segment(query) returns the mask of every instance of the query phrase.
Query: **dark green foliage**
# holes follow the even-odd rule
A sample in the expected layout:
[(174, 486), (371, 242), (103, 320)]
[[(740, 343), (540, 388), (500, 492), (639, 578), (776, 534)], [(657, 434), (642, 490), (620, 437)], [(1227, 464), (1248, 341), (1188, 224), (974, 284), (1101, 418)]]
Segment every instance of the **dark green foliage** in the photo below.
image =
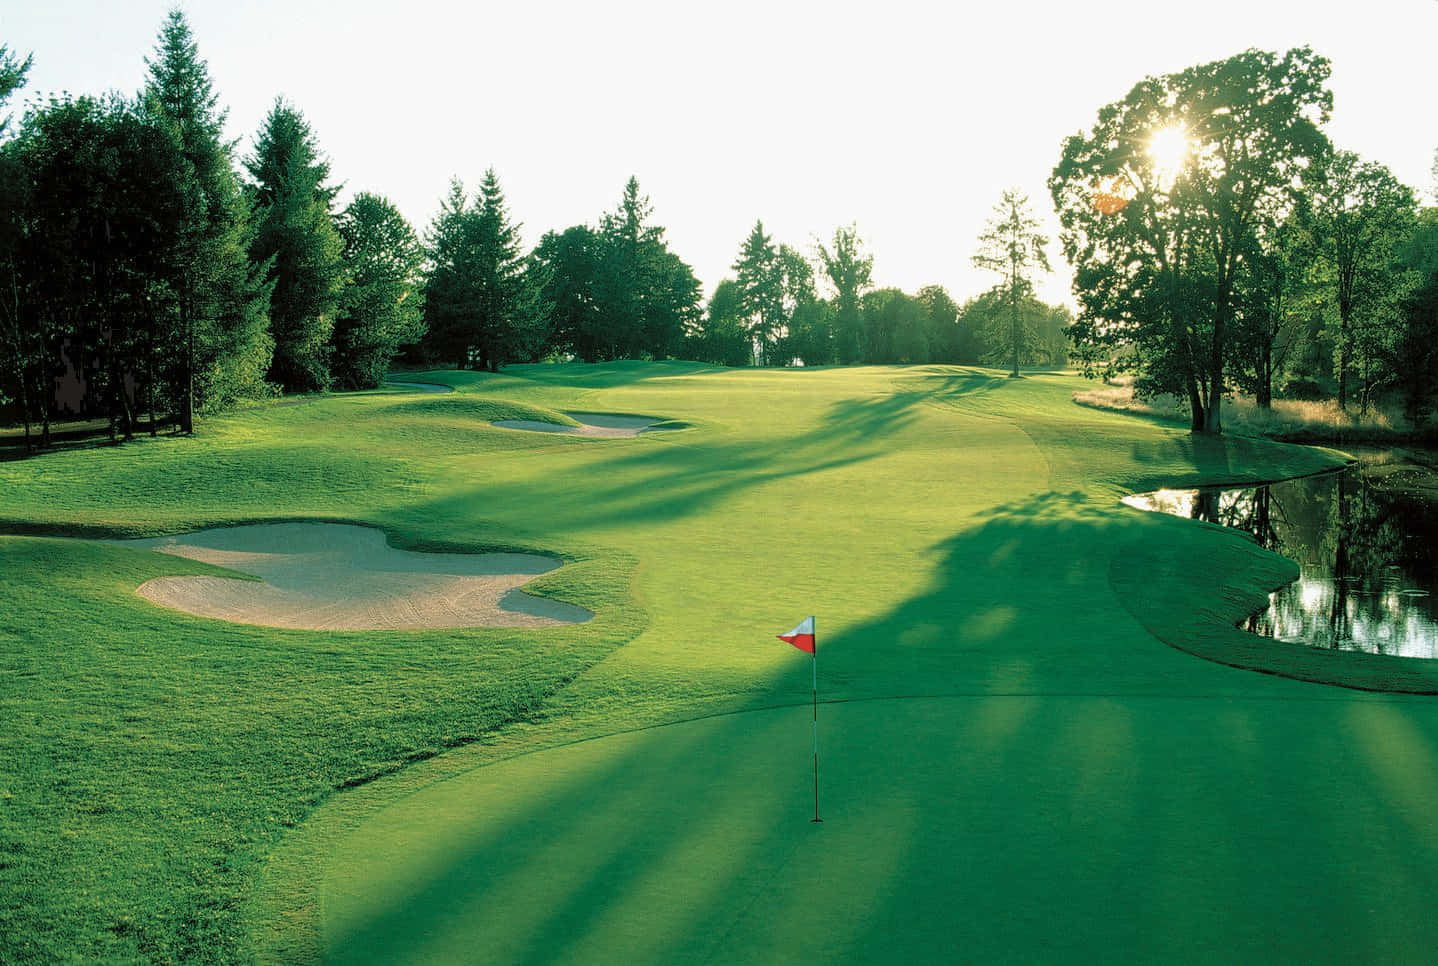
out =
[(179, 274), (173, 290), (179, 335), (172, 370), (181, 428), (192, 431), (194, 409), (217, 410), (240, 399), (264, 394), (274, 344), (269, 332), (270, 283), (249, 261), (250, 238), (249, 211), (234, 170), (230, 146), (223, 139), (224, 116), (184, 14), (177, 8), (166, 17), (153, 59), (147, 59), (149, 78), (143, 95), (150, 110), (173, 127), (189, 170), (186, 194), (187, 217), (179, 236)]
[(349, 282), (333, 332), (332, 375), (336, 386), (345, 390), (378, 386), (400, 346), (417, 342), (423, 330), (423, 299), (420, 287), (423, 250), (415, 231), (387, 198), (369, 193), (358, 193), (337, 220)]
[(602, 339), (603, 314), (597, 295), (604, 257), (601, 239), (592, 228), (578, 224), (559, 233), (547, 232), (535, 249), (534, 259), (544, 270), (542, 296), (550, 306), (549, 323), (550, 344), (557, 351), (587, 359), (597, 358)]
[(477, 326), (471, 337), (471, 345), (481, 367), (494, 370), (506, 362), (530, 362), (540, 357), (545, 344), (548, 307), (544, 304), (537, 276), (531, 272), (519, 242), (518, 225), (512, 224), (495, 171), (491, 168), (485, 174), (473, 223), (478, 261), (477, 287)]
[(1415, 203), (1411, 190), (1397, 181), (1383, 165), (1363, 161), (1353, 152), (1339, 151), (1320, 160), (1309, 179), (1311, 186), (1302, 209), (1314, 253), (1327, 269), (1322, 275), (1337, 315), (1337, 329), (1332, 336), (1336, 348), (1334, 366), (1340, 409), (1347, 407), (1352, 366), (1359, 369), (1363, 407), (1367, 409), (1374, 386), (1383, 377), (1373, 370), (1385, 351), (1383, 345), (1398, 316), (1395, 250), (1412, 231)]
[[(33, 63), (33, 55), (28, 55), (22, 60), (6, 45), (0, 43), (0, 107), (4, 106), (15, 92), (24, 85), (26, 76)], [(0, 119), (0, 134), (4, 134), (8, 128), (10, 120), (8, 115)]]
[(941, 285), (929, 285), (920, 289), (916, 297), (923, 307), (925, 315), (925, 325), (931, 350), (930, 361), (952, 363), (958, 361), (959, 317), (959, 306)]
[(972, 258), (974, 266), (998, 273), (1002, 279), (993, 291), (1000, 293), (1008, 309), (1007, 335), (1001, 336), (999, 330), (989, 329), (988, 340), (991, 345), (1001, 344), (1007, 347), (1013, 377), (1019, 374), (1020, 357), (1031, 351), (1034, 333), (1025, 323), (1021, 302), (1034, 301), (1032, 273), (1036, 270), (1050, 271), (1045, 249), (1049, 240), (1037, 232), (1038, 222), (1030, 210), (1027, 197), (1014, 188), (1004, 192), (979, 240), (979, 248)]
[(602, 216), (599, 233), (603, 242), (604, 268), (597, 290), (608, 344), (597, 358), (668, 358), (679, 350), (687, 327), (699, 319), (700, 286), (690, 267), (669, 250), (663, 228), (651, 223), (653, 208), (647, 196), (641, 196), (636, 178), (628, 179), (618, 210)]
[(842, 364), (858, 363), (866, 358), (861, 300), (863, 293), (871, 287), (873, 256), (865, 253), (855, 225), (836, 228), (830, 246), (817, 245), (820, 262), (834, 291), (834, 338), (837, 361)]
[(691, 268), (669, 249), (662, 228), (652, 223), (652, 207), (647, 197), (640, 195), (637, 179), (629, 178), (617, 210), (602, 215), (598, 230), (582, 225), (544, 236), (535, 252), (535, 276), (543, 283), (553, 351), (588, 361), (672, 357), (686, 350), (688, 336), (700, 325), (700, 285)]
[(739, 310), (761, 365), (787, 364), (797, 357), (804, 357), (799, 348), (808, 349), (810, 364), (830, 361), (826, 334), (817, 329), (827, 323), (827, 314), (815, 309), (816, 298), (813, 267), (799, 252), (787, 245), (776, 245), (763, 229), (762, 222), (756, 221), (733, 266), (739, 299)]
[(1438, 400), (1438, 208), (1429, 207), (1421, 213), (1418, 225), (1411, 238), (1400, 250), (1400, 265), (1408, 274), (1408, 285), (1400, 302), (1400, 316), (1385, 353), (1385, 367), (1392, 375), (1404, 407), (1406, 417), (1417, 427), (1427, 423)]
[[(959, 356), (954, 361), (966, 364), (1012, 365), (1014, 357), (1014, 305), (1002, 288), (995, 288), (970, 300), (962, 307), (958, 322), (959, 336), (958, 340)], [(1073, 320), (1068, 309), (1061, 305), (1048, 305), (1030, 295), (1021, 299), (1017, 306), (1018, 330), (1018, 364), (1061, 368), (1068, 362), (1069, 348), (1066, 331)]]
[(424, 357), (431, 361), (442, 361), (464, 369), (469, 362), (468, 334), (474, 327), (473, 315), (477, 301), (475, 289), (477, 255), (472, 244), (472, 232), (468, 224), (472, 217), (463, 183), (457, 178), (451, 181), (449, 194), (441, 201), (440, 211), (431, 224), (425, 238), (429, 267), (424, 288), (424, 317), (425, 332), (420, 344)]
[(922, 363), (930, 361), (931, 349), (928, 328), (928, 314), (923, 302), (895, 288), (881, 288), (866, 293), (862, 300), (862, 311), (866, 329), (867, 362), (881, 364), (908, 363)]
[(796, 304), (788, 320), (788, 333), (781, 346), (785, 363), (795, 359), (802, 361), (806, 366), (825, 365), (835, 362), (834, 327), (835, 312), (831, 303), (813, 298)]
[(728, 366), (745, 366), (754, 364), (753, 342), (748, 330), (743, 310), (742, 295), (739, 285), (735, 280), (726, 278), (719, 283), (708, 304), (703, 321), (690, 336), (686, 348), (687, 358)]
[(278, 98), (260, 129), (253, 155), (245, 163), (253, 182), (252, 201), (256, 224), (249, 251), (252, 262), (269, 265), (268, 278), (273, 284), (270, 306), (271, 331), (276, 345), (268, 377), (290, 393), (323, 390), (330, 384), (329, 341), (346, 279), (341, 240), (330, 209), (337, 189), (328, 184), (329, 164), (319, 154), (313, 134), (300, 112)]
[(167, 359), (177, 347), (172, 298), (183, 255), (178, 243), (187, 215), (187, 169), (172, 127), (114, 95), (107, 99), (53, 99), (26, 117), (18, 138), (4, 147), (4, 181), (9, 202), (5, 221), (7, 288), (3, 314), (9, 394), (20, 398), (25, 419), (47, 426), (55, 376), (62, 374), (84, 416), (107, 416), (112, 439), (135, 432), (140, 404), (147, 401), (153, 416)]
[(426, 282), (425, 319), (427, 330), (422, 346), (429, 357), (458, 365), (494, 370), (507, 362), (528, 362), (541, 358), (547, 349), (551, 307), (545, 297), (551, 281), (542, 260), (527, 259), (521, 251), (517, 225), (512, 223), (495, 172), (490, 168), (471, 204), (461, 181), (455, 178), (427, 237), (430, 272)]
[(736, 273), (741, 315), (745, 320), (748, 332), (755, 345), (760, 366), (769, 364), (771, 352), (784, 324), (783, 312), (784, 278), (777, 247), (763, 230), (762, 222), (757, 221), (741, 247), (738, 257), (731, 267)]

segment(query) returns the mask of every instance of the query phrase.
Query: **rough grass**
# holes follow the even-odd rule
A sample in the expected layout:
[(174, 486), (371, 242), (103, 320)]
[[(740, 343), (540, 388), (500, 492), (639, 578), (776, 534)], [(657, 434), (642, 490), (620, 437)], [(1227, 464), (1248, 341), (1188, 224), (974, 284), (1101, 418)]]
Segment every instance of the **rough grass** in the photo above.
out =
[[(1335, 400), (1315, 401), (1274, 399), (1269, 409), (1258, 407), (1250, 397), (1236, 396), (1225, 399), (1222, 416), (1226, 432), (1299, 443), (1330, 443), (1342, 445), (1400, 445), (1408, 443), (1430, 443), (1438, 438), (1438, 427), (1416, 427), (1398, 414), (1377, 408), (1362, 412), (1341, 410)], [(1167, 394), (1141, 399), (1135, 396), (1130, 382), (1117, 381), (1110, 385), (1092, 385), (1073, 394), (1073, 401), (1082, 406), (1149, 418), (1165, 424), (1187, 426), (1189, 420), (1186, 403), (1174, 396)]]
[[(457, 396), (340, 395), (208, 421), (202, 435), (0, 466), (8, 527), (87, 527), (145, 534), (267, 518), (345, 519), (382, 526), (401, 546), (537, 548), (568, 560), (544, 585), (597, 613), (593, 624), (541, 632), (323, 634), (228, 626), (155, 609), (132, 594), (144, 578), (198, 567), (181, 559), (34, 537), (0, 538), (0, 735), (0, 960), (342, 960), (721, 961), (1012, 959), (1322, 959), (1423, 957), (1438, 943), (1425, 888), (1438, 848), (1426, 825), (1372, 820), (1438, 809), (1438, 715), (1427, 699), (1370, 696), (1231, 669), (1163, 645), (1134, 617), (1125, 596), (1153, 595), (1155, 627), (1201, 628), (1216, 600), (1252, 600), (1286, 565), (1230, 532), (1148, 518), (1115, 502), (1124, 490), (1297, 475), (1339, 463), (1336, 453), (1243, 438), (1213, 439), (1071, 404), (1077, 378), (934, 367), (730, 372), (683, 364), (615, 364), (411, 376), (456, 385)], [(478, 408), (496, 402), (551, 411), (661, 412), (693, 429), (605, 443), (488, 429)], [(829, 822), (808, 824), (808, 662), (772, 635), (818, 613)], [(1116, 591), (1115, 561), (1138, 546), (1176, 565)]]

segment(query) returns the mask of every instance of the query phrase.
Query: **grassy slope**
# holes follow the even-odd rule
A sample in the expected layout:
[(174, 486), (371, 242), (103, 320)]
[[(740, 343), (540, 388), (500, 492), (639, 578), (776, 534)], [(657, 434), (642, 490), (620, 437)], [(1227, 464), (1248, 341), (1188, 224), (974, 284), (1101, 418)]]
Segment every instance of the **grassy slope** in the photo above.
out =
[[(1228, 670), (1156, 644), (1114, 594), (1113, 562), (1137, 542), (1196, 562), (1164, 600), (1175, 622), (1203, 609), (1211, 589), (1249, 600), (1283, 566), (1211, 527), (1155, 525), (1111, 499), (1124, 487), (1292, 475), (1324, 466), (1323, 454), (1234, 439), (1216, 443), (1067, 404), (1073, 381), (939, 369), (726, 373), (681, 366), (519, 368), (503, 375), (444, 374), (462, 390), (454, 397), (356, 396), (263, 410), (211, 423), (205, 437), (0, 466), (8, 522), (172, 530), (217, 521), (300, 515), (383, 524), (398, 543), (541, 547), (573, 561), (539, 586), (601, 612), (594, 625), (534, 634), (324, 635), (231, 627), (160, 612), (128, 594), (145, 577), (192, 566), (123, 550), (0, 538), (0, 599), (21, 601), (0, 624), (0, 713), (20, 726), (0, 733), (0, 951), (19, 959), (243, 956), (247, 918), (260, 951), (273, 958), (457, 950), (512, 959), (612, 955), (784, 959), (822, 951), (859, 958), (1194, 952), (1329, 955), (1356, 948), (1409, 952), (1434, 939), (1419, 906), (1438, 841), (1386, 815), (1438, 805), (1432, 704), (1384, 700)], [(804, 702), (806, 662), (771, 637), (811, 610), (819, 613), (825, 696), (838, 699), (947, 696), (834, 704), (824, 710), (833, 808), (819, 849), (802, 817), (807, 749), (802, 710), (733, 715), (574, 745), (572, 741), (707, 714)], [(496, 432), (476, 396), (541, 408), (660, 413), (693, 424), (686, 432), (614, 442)], [(450, 745), (461, 747), (335, 797), (329, 791)], [(1310, 877), (1321, 881), (1322, 922), (1298, 920), (1313, 897)], [(415, 946), (404, 930), (426, 929), (434, 946)]]

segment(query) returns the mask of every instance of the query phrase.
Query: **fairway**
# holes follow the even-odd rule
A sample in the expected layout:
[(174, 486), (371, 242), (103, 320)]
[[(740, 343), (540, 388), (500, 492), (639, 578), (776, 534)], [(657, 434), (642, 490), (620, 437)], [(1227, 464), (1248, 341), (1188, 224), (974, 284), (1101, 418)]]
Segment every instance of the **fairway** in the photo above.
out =
[[(1232, 624), (1295, 569), (1236, 533), (1121, 506), (1121, 494), (1155, 486), (1292, 477), (1338, 464), (1334, 452), (1235, 438), (1206, 438), (1072, 404), (1079, 378), (941, 367), (742, 371), (639, 362), (414, 375), (458, 390), (338, 395), (213, 419), (202, 436), (0, 465), (7, 529), (86, 536), (155, 535), (274, 520), (367, 523), (404, 552), (537, 552), (564, 561), (525, 590), (594, 613), (587, 623), (539, 628), (321, 632), (247, 626), (158, 609), (134, 592), (154, 577), (221, 574), (200, 562), (105, 543), (26, 536), (0, 537), (0, 582), (21, 606), (0, 630), (7, 668), (5, 758), (8, 926), (27, 939), (16, 958), (545, 962), (1424, 959), (1438, 944), (1428, 902), (1438, 853), (1438, 705), (1425, 696), (1366, 693), (1288, 678), (1318, 673), (1260, 652)], [(660, 414), (683, 430), (606, 439), (495, 428), (495, 419), (565, 423), (564, 413)], [(811, 824), (809, 659), (773, 636), (817, 613), (823, 824)], [(64, 662), (49, 661), (57, 625), (74, 629)]]

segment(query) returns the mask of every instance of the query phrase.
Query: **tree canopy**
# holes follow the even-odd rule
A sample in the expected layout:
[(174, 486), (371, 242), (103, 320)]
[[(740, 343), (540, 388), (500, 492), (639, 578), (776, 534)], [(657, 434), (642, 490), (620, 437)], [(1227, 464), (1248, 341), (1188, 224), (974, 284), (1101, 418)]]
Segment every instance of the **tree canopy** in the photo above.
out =
[(1320, 127), (1330, 113), (1329, 62), (1306, 47), (1280, 54), (1254, 50), (1138, 83), (1123, 99), (1100, 108), (1093, 128), (1068, 138), (1048, 184), (1063, 227), (1062, 247), (1075, 272), (1075, 289), (1081, 309), (1075, 332), (1078, 342), (1131, 348), (1141, 369), (1140, 388), (1150, 392), (1173, 392), (1188, 401), (1194, 430), (1219, 433), (1237, 278), (1261, 240), (1287, 217), (1311, 167), (1330, 149)]

